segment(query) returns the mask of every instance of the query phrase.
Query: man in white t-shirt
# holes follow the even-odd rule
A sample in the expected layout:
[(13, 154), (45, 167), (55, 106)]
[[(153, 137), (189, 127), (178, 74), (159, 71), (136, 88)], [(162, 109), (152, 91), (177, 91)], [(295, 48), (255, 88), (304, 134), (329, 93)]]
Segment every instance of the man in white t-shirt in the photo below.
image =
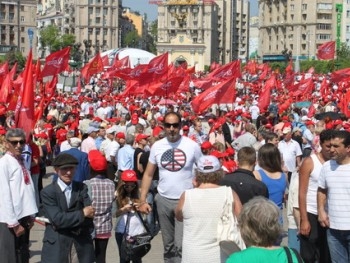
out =
[(283, 136), (284, 138), (278, 144), (278, 148), (281, 152), (284, 164), (285, 165), (287, 169), (288, 181), (290, 181), (291, 175), (292, 173), (300, 167), (301, 161), (302, 152), (299, 143), (292, 139), (292, 131), (290, 127), (287, 127), (282, 130)]
[(162, 233), (164, 250), (164, 262), (181, 262), (182, 232), (182, 223), (176, 220), (174, 211), (180, 197), (185, 190), (193, 188), (192, 181), (194, 176), (193, 171), (194, 165), (202, 155), (200, 147), (197, 143), (186, 137), (180, 135), (181, 123), (181, 115), (174, 112), (169, 112), (164, 117), (164, 129), (166, 137), (156, 142), (151, 148), (149, 160), (145, 171), (143, 177), (141, 188), (141, 194), (139, 206), (139, 210), (144, 213), (149, 213), (152, 209), (146, 201), (146, 197), (151, 184), (153, 175), (157, 167), (159, 168), (159, 177), (158, 194), (155, 198)]
[(350, 262), (350, 201), (350, 175), (350, 132), (344, 130), (342, 131), (333, 131), (331, 142), (330, 157), (332, 159), (324, 163), (319, 176), (318, 184), (317, 197), (318, 219), (322, 227), (328, 227), (327, 234), (327, 239), (332, 262)]

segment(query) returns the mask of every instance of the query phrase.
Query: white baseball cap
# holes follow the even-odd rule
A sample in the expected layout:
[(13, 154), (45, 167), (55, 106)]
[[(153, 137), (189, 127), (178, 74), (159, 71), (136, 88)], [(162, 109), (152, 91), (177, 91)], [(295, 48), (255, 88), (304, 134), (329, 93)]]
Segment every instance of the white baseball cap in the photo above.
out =
[(200, 158), (197, 165), (197, 170), (202, 173), (209, 173), (217, 171), (221, 169), (222, 168), (219, 159), (216, 157), (211, 155), (201, 156)]

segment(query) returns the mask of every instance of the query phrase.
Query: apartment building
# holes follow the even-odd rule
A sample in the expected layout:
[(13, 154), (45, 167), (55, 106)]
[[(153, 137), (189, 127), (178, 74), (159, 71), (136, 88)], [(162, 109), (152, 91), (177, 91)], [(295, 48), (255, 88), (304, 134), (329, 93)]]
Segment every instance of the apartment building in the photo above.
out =
[[(346, 11), (346, 5), (343, 5), (343, 0), (316, 0), (312, 1), (302, 0), (295, 0), (291, 1), (283, 0), (279, 1), (273, 0), (259, 0), (259, 47), (258, 54), (266, 61), (275, 61), (287, 59), (281, 54), (291, 54), (294, 59), (314, 59), (318, 46), (325, 42), (338, 39), (342, 42), (348, 41), (350, 37), (350, 28), (346, 22), (350, 17), (349, 11)], [(341, 13), (339, 9), (340, 4), (342, 7)], [(349, 30), (345, 34), (345, 30)]]
[(209, 66), (214, 61), (224, 64), (236, 59), (246, 60), (249, 53), (249, 2), (245, 1), (229, 0), (167, 0), (153, 1), (149, 1), (158, 5), (158, 35), (157, 50), (159, 54), (169, 51), (170, 61), (180, 63), (185, 62), (190, 66), (196, 66), (196, 70), (204, 70), (205, 66)]
[(82, 44), (82, 48), (87, 50), (87, 59), (95, 55), (96, 53), (116, 48), (120, 46), (120, 37), (122, 33), (119, 26), (122, 11), (121, 0), (43, 0), (38, 6), (37, 27), (39, 32), (38, 37), (39, 41), (38, 50), (43, 58), (51, 52), (40, 45), (40, 29), (52, 24), (57, 25), (61, 30), (61, 34), (72, 34), (76, 36), (76, 42)]
[[(29, 52), (31, 46), (35, 47), (37, 43), (36, 38), (36, 23), (37, 1), (27, 0), (8, 0), (6, 1), (1, 1), (0, 6), (0, 33), (1, 37), (0, 50), (0, 54), (3, 55), (12, 50), (17, 50), (21, 52), (23, 56), (27, 56)], [(33, 48), (33, 56), (36, 57), (36, 50), (37, 49)]]

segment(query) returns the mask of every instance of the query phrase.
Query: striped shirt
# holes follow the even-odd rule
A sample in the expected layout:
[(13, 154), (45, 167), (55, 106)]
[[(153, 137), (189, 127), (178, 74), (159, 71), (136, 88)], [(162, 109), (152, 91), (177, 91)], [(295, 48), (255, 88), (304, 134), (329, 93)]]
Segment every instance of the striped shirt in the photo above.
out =
[(323, 189), (327, 189), (327, 198), (328, 214), (330, 222), (330, 228), (340, 230), (350, 230), (350, 202), (349, 204), (350, 196), (350, 164), (340, 165), (334, 160), (331, 160), (324, 163), (321, 170), (318, 182), (318, 186)]

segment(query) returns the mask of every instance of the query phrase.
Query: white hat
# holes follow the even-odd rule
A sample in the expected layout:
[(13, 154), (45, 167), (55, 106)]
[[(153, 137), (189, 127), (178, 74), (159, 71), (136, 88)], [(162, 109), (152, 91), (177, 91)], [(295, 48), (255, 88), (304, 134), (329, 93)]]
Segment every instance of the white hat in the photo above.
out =
[(113, 126), (111, 127), (107, 129), (106, 128), (106, 133), (109, 134), (117, 132), (116, 131), (115, 127)]
[(204, 156), (200, 157), (200, 158), (197, 165), (197, 170), (202, 173), (208, 173), (217, 171), (221, 169), (221, 165), (220, 162), (217, 157), (210, 155), (206, 156)]
[(287, 127), (283, 128), (282, 132), (283, 134), (287, 134), (291, 132), (292, 131), (291, 127)]
[(76, 148), (80, 147), (81, 143), (81, 139), (80, 139), (76, 137), (73, 137), (69, 139), (69, 143), (71, 146), (72, 147)]
[(99, 129), (95, 127), (91, 126), (89, 126), (87, 130), (87, 134), (91, 134), (90, 133), (99, 131)]

